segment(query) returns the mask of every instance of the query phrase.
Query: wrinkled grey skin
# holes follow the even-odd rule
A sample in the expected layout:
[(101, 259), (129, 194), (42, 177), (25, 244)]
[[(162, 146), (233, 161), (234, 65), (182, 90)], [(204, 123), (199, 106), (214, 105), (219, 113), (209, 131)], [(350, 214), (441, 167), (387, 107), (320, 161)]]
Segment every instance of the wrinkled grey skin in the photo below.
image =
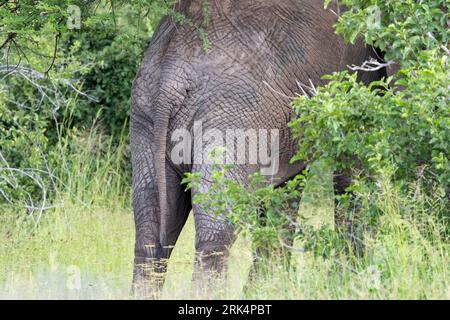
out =
[[(348, 64), (360, 64), (375, 54), (372, 48), (346, 45), (334, 32), (332, 27), (337, 18), (330, 10), (324, 10), (322, 0), (211, 0), (210, 5), (210, 22), (206, 31), (212, 46), (211, 50), (205, 51), (197, 33), (186, 25), (177, 24), (169, 17), (164, 18), (157, 30), (134, 82), (131, 115), (131, 124), (134, 206), (136, 234), (134, 280), (135, 288), (148, 293), (153, 284), (160, 284), (167, 265), (163, 262), (168, 259), (191, 209), (195, 216), (196, 238), (195, 244), (196, 254), (194, 278), (209, 271), (224, 272), (229, 249), (235, 238), (233, 226), (191, 202), (192, 195), (199, 191), (206, 192), (210, 186), (210, 168), (206, 165), (174, 165), (169, 156), (173, 143), (169, 137), (176, 128), (192, 129), (194, 121), (202, 120), (204, 129), (253, 128), (280, 129), (280, 171), (270, 180), (278, 186), (296, 175), (305, 167), (304, 163), (288, 164), (297, 149), (287, 125), (293, 116), (289, 98), (300, 92), (297, 81), (307, 84), (311, 80), (316, 86), (323, 84), (322, 75), (345, 69)], [(202, 21), (202, 0), (180, 1), (177, 8), (190, 20), (200, 25)], [(186, 193), (180, 183), (185, 172), (200, 172), (203, 177), (201, 189)], [(257, 165), (239, 165), (229, 173), (229, 177), (245, 185), (248, 181), (248, 175), (260, 169)], [(341, 175), (335, 175), (335, 189), (339, 194), (348, 184), (351, 178)], [(378, 73), (360, 75), (367, 82), (379, 77)]]

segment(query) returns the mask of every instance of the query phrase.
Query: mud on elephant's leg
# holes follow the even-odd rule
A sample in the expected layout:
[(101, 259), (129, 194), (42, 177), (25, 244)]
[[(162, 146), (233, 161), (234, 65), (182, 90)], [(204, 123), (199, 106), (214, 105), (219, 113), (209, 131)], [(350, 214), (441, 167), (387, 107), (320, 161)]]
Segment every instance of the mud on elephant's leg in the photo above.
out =
[(363, 228), (359, 220), (360, 216), (360, 203), (353, 192), (346, 192), (353, 182), (352, 175), (350, 172), (335, 172), (333, 178), (333, 182), (335, 197), (335, 224), (337, 229), (343, 232), (345, 237), (352, 244), (349, 248), (354, 255), (361, 256), (364, 254), (363, 233)]

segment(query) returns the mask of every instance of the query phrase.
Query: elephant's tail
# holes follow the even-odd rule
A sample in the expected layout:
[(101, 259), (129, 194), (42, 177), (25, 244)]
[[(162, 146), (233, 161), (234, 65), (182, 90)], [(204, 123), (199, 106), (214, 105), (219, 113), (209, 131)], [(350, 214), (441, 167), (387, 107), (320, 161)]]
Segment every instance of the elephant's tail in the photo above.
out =
[(167, 219), (168, 221), (167, 199), (166, 164), (166, 160), (167, 140), (169, 121), (171, 110), (170, 108), (163, 108), (164, 104), (159, 104), (158, 113), (154, 119), (154, 132), (156, 144), (155, 165), (156, 183), (158, 188), (160, 216), (160, 223), (159, 236), (162, 249), (165, 250), (168, 245), (167, 240)]

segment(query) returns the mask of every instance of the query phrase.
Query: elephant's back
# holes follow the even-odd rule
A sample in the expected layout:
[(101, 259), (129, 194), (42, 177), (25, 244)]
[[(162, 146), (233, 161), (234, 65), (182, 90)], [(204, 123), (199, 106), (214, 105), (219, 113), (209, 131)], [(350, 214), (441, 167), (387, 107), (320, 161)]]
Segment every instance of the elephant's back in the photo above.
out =
[[(345, 66), (342, 62), (346, 47), (342, 40), (334, 34), (332, 26), (336, 19), (330, 11), (324, 10), (320, 1), (313, 0), (251, 1), (242, 0), (238, 1), (210, 1), (210, 21), (200, 29), (194, 29), (192, 25), (201, 25), (203, 21), (203, 10), (197, 1), (191, 1), (191, 7), (185, 3), (184, 12), (188, 23), (175, 25), (170, 34), (164, 35), (164, 29), (159, 32), (166, 37), (170, 37), (162, 58), (158, 63), (160, 92), (169, 100), (175, 95), (180, 104), (172, 110), (172, 122), (174, 127), (199, 118), (206, 119), (217, 124), (219, 120), (237, 126), (249, 126), (253, 121), (270, 122), (272, 126), (285, 127), (292, 115), (289, 98), (299, 92), (298, 82), (320, 84), (322, 75), (336, 71)], [(152, 47), (159, 48), (158, 42), (153, 42)], [(155, 38), (160, 39), (161, 35), (156, 34)]]
[(218, 77), (218, 82), (231, 81), (251, 86), (258, 81), (261, 91), (267, 91), (267, 86), (260, 86), (264, 83), (290, 97), (298, 89), (297, 82), (307, 82), (312, 81), (317, 84), (322, 83), (321, 76), (345, 68), (347, 48), (340, 37), (335, 34), (332, 26), (337, 20), (331, 11), (323, 9), (321, 2), (316, 0), (248, 1), (240, 1), (222, 1), (215, 7), (216, 0), (211, 2), (210, 20), (206, 25), (196, 29), (192, 25), (202, 25), (204, 19), (198, 6), (193, 5), (193, 13), (186, 8), (188, 23), (178, 25), (173, 35), (161, 66), (166, 77), (170, 78), (174, 72), (179, 76), (187, 75), (192, 88), (201, 87), (205, 80), (214, 82)]

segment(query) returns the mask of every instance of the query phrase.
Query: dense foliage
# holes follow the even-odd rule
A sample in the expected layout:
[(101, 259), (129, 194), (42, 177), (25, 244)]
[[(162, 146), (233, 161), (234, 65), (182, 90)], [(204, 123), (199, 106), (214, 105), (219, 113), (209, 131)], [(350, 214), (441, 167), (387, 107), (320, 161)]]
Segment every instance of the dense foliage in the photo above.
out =
[[(0, 176), (0, 203), (24, 203), (27, 208), (41, 205), (44, 197), (54, 198), (56, 189), (66, 189), (70, 154), (76, 154), (92, 127), (99, 133), (110, 135), (113, 147), (118, 146), (126, 135), (132, 81), (150, 39), (153, 28), (160, 18), (168, 9), (170, 2), (158, 1), (135, 1), (131, 4), (124, 1), (81, 1), (16, 1), (1, 1), (0, 6), (0, 44), (2, 53), (0, 63)], [(129, 176), (129, 163), (123, 161), (123, 176)], [(108, 148), (108, 145), (95, 147), (92, 151)]]
[[(215, 208), (217, 215), (230, 210), (234, 222), (238, 227), (251, 233), (259, 246), (286, 247), (283, 228), (287, 225), (295, 226), (294, 238), (302, 239), (321, 254), (332, 248), (343, 248), (340, 235), (347, 235), (361, 243), (369, 231), (373, 235), (380, 231), (380, 219), (391, 210), (385, 208), (384, 189), (391, 189), (404, 203), (395, 210), (402, 216), (433, 215), (446, 225), (448, 235), (450, 212), (449, 199), (450, 185), (450, 163), (449, 50), (448, 46), (449, 28), (449, 6), (447, 1), (350, 1), (341, 1), (351, 9), (342, 13), (336, 31), (351, 43), (361, 38), (369, 45), (375, 46), (385, 51), (385, 63), (370, 62), (362, 66), (348, 66), (354, 70), (397, 66), (398, 71), (390, 77), (367, 86), (357, 81), (357, 75), (346, 71), (325, 76), (330, 82), (321, 88), (308, 87), (303, 89), (305, 95), (294, 100), (293, 105), (298, 117), (289, 124), (299, 142), (299, 152), (291, 161), (305, 161), (311, 164), (320, 161), (324, 168), (353, 176), (353, 183), (347, 190), (349, 194), (336, 197), (343, 212), (344, 228), (336, 233), (326, 227), (318, 231), (306, 232), (310, 228), (301, 221), (293, 222), (286, 215), (291, 196), (299, 196), (298, 188), (303, 186), (308, 178), (308, 170), (285, 187), (275, 190), (271, 186), (255, 191), (226, 180), (225, 175), (228, 168), (218, 168), (214, 177), (216, 186), (208, 195), (196, 195), (195, 201), (210, 208)], [(187, 175), (188, 187), (194, 187), (199, 178), (194, 175)], [(263, 238), (256, 235), (265, 234)]]
[[(173, 2), (161, 0), (119, 1), (50, 1), (0, 1), (0, 47), (2, 52), (0, 94), (0, 198), (10, 204), (18, 200), (31, 210), (45, 197), (53, 197), (56, 190), (66, 188), (71, 178), (68, 172), (72, 162), (79, 163), (79, 146), (88, 147), (87, 152), (99, 156), (98, 161), (111, 161), (122, 166), (114, 175), (130, 176), (127, 158), (111, 160), (115, 156), (126, 154), (125, 147), (131, 83), (154, 27), (163, 14), (170, 13), (181, 22), (185, 19), (171, 11)], [(356, 176), (350, 192), (369, 195), (369, 215), (378, 216), (381, 210), (374, 204), (381, 176), (385, 177), (408, 198), (417, 190), (433, 197), (434, 201), (426, 201), (425, 206), (438, 208), (443, 217), (447, 217), (450, 176), (449, 162), (450, 136), (448, 50), (449, 23), (448, 3), (444, 0), (408, 1), (347, 0), (341, 2), (350, 9), (339, 13), (341, 17), (335, 29), (351, 43), (359, 38), (385, 52), (386, 65), (391, 67), (394, 61), (400, 69), (394, 76), (375, 83), (368, 87), (358, 82), (356, 76), (345, 72), (327, 76), (330, 84), (321, 88), (310, 88), (311, 97), (300, 97), (292, 104), (299, 116), (290, 125), (299, 141), (299, 152), (293, 160), (305, 160), (312, 164), (319, 160), (333, 170), (343, 170)], [(287, 224), (290, 218), (279, 214), (289, 208), (310, 175), (311, 169), (283, 188), (275, 189), (271, 187), (253, 190), (251, 196), (242, 187), (226, 181), (224, 169), (218, 169), (216, 181), (219, 186), (208, 195), (199, 195), (195, 200), (219, 212), (231, 209), (234, 222), (254, 235), (260, 234), (263, 243), (285, 238), (280, 227)], [(186, 181), (194, 185), (198, 177), (190, 176)], [(199, 35), (208, 47), (207, 35), (200, 33)], [(99, 138), (92, 137), (92, 132), (100, 133)], [(262, 208), (268, 214), (261, 219)], [(89, 174), (95, 175), (95, 164)], [(262, 179), (255, 176), (255, 185)], [(119, 146), (121, 153), (113, 151)]]
[[(253, 238), (253, 245), (265, 249), (275, 249), (269, 254), (292, 252), (295, 270), (284, 270), (263, 260), (268, 267), (267, 278), (248, 285), (245, 298), (311, 299), (449, 298), (449, 185), (450, 181), (449, 34), (449, 6), (447, 0), (330, 0), (328, 6), (341, 16), (335, 30), (352, 43), (360, 38), (384, 51), (387, 66), (400, 69), (393, 76), (365, 87), (350, 71), (328, 75), (328, 86), (302, 89), (311, 97), (299, 97), (292, 104), (298, 116), (290, 125), (299, 140), (299, 152), (293, 161), (304, 160), (310, 164), (306, 170), (282, 187), (260, 187), (264, 177), (255, 174), (248, 187), (226, 178), (231, 166), (214, 165), (213, 187), (207, 194), (197, 193), (193, 200), (218, 215), (226, 214), (239, 231)], [(172, 11), (174, 0), (42, 0), (0, 0), (0, 270), (0, 296), (45, 298), (78, 297), (129, 298), (134, 238), (131, 210), (129, 145), (127, 127), (131, 82), (156, 24), (167, 12), (180, 22), (191, 23)], [(174, 253), (176, 257), (168, 272), (173, 276), (164, 295), (169, 299), (189, 297), (194, 231), (193, 221), (189, 220)], [(349, 194), (337, 198), (340, 211), (357, 222), (358, 230), (333, 228), (334, 200), (330, 173), (341, 169), (355, 178)], [(252, 258), (241, 237), (232, 253), (231, 269), (239, 269), (243, 282), (230, 277), (238, 288), (230, 297), (243, 298), (242, 285)], [(61, 287), (73, 277), (73, 266), (82, 273), (82, 290)], [(363, 256), (350, 254), (355, 246), (348, 241), (348, 232), (365, 248)], [(184, 181), (189, 189), (201, 183), (199, 174), (189, 174)], [(120, 296), (104, 280), (122, 282)], [(194, 26), (206, 48), (210, 45), (200, 26)], [(359, 205), (359, 216), (348, 206), (351, 198)], [(350, 9), (341, 13), (333, 5), (338, 2)], [(364, 67), (379, 67), (372, 62)]]
[[(353, 43), (357, 37), (364, 37), (366, 43), (385, 50), (385, 59), (399, 64), (400, 70), (396, 76), (373, 84), (367, 88), (357, 82), (356, 77), (343, 73), (327, 77), (331, 82), (327, 87), (319, 89), (311, 100), (303, 96), (293, 103), (300, 117), (290, 125), (301, 140), (298, 158), (303, 159), (330, 157), (341, 167), (359, 167), (369, 176), (392, 163), (398, 179), (405, 182), (417, 179), (420, 174), (427, 172), (445, 188), (450, 186), (449, 141), (450, 128), (449, 87), (449, 54), (448, 45), (450, 16), (448, 12), (449, 6), (447, 1), (343, 1), (347, 5), (352, 5), (352, 10), (344, 13), (336, 27), (337, 32)], [(358, 165), (350, 159), (357, 159)]]

